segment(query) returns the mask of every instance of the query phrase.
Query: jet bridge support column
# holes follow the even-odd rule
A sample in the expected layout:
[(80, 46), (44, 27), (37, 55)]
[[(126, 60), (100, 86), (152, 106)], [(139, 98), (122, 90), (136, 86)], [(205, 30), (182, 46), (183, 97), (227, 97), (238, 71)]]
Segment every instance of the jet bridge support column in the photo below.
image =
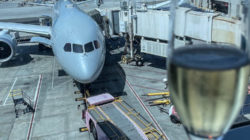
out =
[[(139, 53), (138, 55), (139, 49), (137, 45), (136, 47), (136, 43), (133, 41), (136, 41), (136, 39), (134, 35), (134, 21), (135, 23), (137, 19), (136, 10), (136, 5), (135, 1), (131, 0), (123, 0), (123, 1), (121, 4), (121, 9), (119, 19), (120, 20), (119, 22), (120, 32), (123, 36), (124, 37), (126, 42), (125, 43), (124, 53), (121, 58), (122, 62), (125, 64), (127, 64), (131, 62), (136, 62), (137, 67), (138, 66), (142, 66), (143, 64), (143, 59), (141, 55)], [(130, 46), (129, 49), (128, 51), (128, 46)]]
[(134, 53), (133, 40), (133, 25), (134, 24), (130, 23), (130, 33), (129, 37), (130, 39), (129, 38), (130, 42), (130, 55), (131, 59), (134, 59)]
[(130, 44), (130, 55), (131, 59), (134, 59), (134, 55), (133, 42), (133, 18), (132, 20), (133, 10), (132, 1), (130, 1), (130, 5), (129, 12), (130, 13), (129, 20), (130, 21), (129, 24), (129, 30)]
[(126, 32), (126, 34), (124, 34), (125, 44), (124, 51), (124, 55), (126, 55), (128, 51), (129, 42), (130, 42), (129, 36)]

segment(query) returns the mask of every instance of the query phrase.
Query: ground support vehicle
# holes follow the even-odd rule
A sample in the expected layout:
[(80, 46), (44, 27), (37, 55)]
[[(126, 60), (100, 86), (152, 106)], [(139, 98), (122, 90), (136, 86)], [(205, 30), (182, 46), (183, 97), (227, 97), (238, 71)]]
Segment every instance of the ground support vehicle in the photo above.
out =
[(115, 98), (108, 93), (105, 93), (97, 96), (90, 97), (86, 99), (88, 107), (84, 114), (85, 116), (86, 125), (88, 129), (93, 135), (96, 140), (120, 139), (124, 140), (128, 139), (145, 140), (151, 140), (164, 139), (162, 135), (152, 124), (152, 123), (147, 120), (130, 105), (126, 102), (119, 98)]

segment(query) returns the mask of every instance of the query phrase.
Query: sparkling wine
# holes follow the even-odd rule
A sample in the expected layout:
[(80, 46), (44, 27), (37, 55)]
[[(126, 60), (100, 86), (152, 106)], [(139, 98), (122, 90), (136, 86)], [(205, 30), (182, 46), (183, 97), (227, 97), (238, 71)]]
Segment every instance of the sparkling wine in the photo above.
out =
[(184, 126), (188, 132), (194, 135), (204, 137), (217, 137), (223, 135), (229, 128), (239, 113), (245, 98), (248, 80), (248, 75), (249, 71), (247, 54), (240, 50), (232, 46), (220, 45), (209, 45), (206, 44), (202, 45), (195, 45), (179, 48), (173, 51), (173, 54), (170, 60), (168, 73), (169, 85), (171, 95), (171, 99), (174, 104)]

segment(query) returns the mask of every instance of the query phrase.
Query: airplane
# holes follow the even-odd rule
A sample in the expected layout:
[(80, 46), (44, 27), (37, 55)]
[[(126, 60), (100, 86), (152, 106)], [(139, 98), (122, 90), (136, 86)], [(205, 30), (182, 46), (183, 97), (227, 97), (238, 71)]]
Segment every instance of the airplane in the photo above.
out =
[(24, 24), (16, 23), (4, 22), (0, 22), (0, 29), (3, 29), (0, 32), (0, 62), (6, 62), (12, 59), (13, 56), (15, 56), (15, 48), (17, 44), (16, 38), (8, 33), (11, 31), (24, 32), (36, 34), (41, 36), (31, 38), (30, 42), (35, 42), (43, 44), (52, 48), (54, 55), (59, 63), (62, 67), (65, 72), (70, 75), (73, 79), (82, 84), (85, 85), (89, 84), (96, 80), (100, 74), (104, 65), (106, 52), (105, 39), (103, 34), (97, 23), (88, 15), (84, 12), (78, 8), (76, 4), (69, 0), (60, 0), (55, 4), (46, 5), (53, 7), (52, 26), (45, 26)]

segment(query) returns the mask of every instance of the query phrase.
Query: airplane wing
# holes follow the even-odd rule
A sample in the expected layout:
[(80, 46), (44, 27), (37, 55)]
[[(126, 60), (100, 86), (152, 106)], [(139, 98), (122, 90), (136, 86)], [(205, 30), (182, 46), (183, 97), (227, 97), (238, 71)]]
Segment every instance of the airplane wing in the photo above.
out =
[(79, 5), (90, 2), (93, 0), (84, 0), (80, 2), (75, 2), (76, 5)]
[(13, 31), (23, 32), (37, 34), (43, 36), (51, 36), (51, 27), (47, 26), (34, 25), (28, 24), (13, 23), (7, 22), (0, 22), (0, 29), (3, 29)]
[(54, 4), (52, 3), (36, 3), (28, 2), (30, 3), (26, 3), (30, 5), (40, 6), (53, 7), (54, 7)]

